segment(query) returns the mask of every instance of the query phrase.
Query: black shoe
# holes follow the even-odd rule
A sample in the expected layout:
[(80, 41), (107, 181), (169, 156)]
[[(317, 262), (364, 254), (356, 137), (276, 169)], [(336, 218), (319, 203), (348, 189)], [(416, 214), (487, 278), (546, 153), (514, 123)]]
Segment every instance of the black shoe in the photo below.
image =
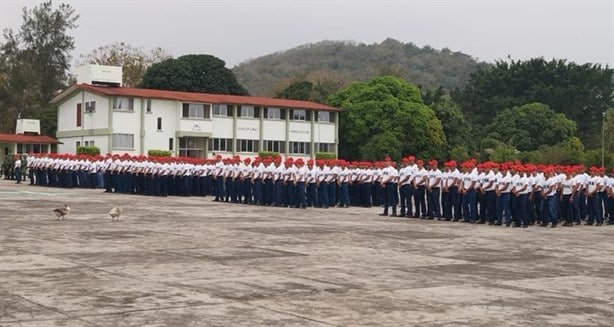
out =
[(383, 214), (379, 214), (379, 216), (388, 216), (388, 214), (386, 213), (381, 213)]
[(522, 228), (528, 228), (528, 225), (522, 225)]
[(496, 226), (502, 226), (502, 223), (498, 222), (493, 224)]
[(551, 228), (556, 228), (557, 226), (556, 222), (555, 224), (554, 222), (551, 226)]
[(389, 216), (391, 217), (397, 217), (399, 216), (395, 213), (394, 213)]
[(477, 222), (475, 223), (477, 224), (485, 224), (486, 222), (481, 220)]
[(586, 223), (584, 224), (586, 225), (593, 225), (593, 222), (588, 222)]
[(488, 222), (488, 225), (494, 225), (494, 222)]
[(514, 225), (511, 227), (517, 228), (522, 226), (519, 224), (512, 224)]
[(458, 222), (459, 220), (460, 219), (456, 218), (451, 221), (455, 222)]
[(510, 223), (506, 223), (505, 225), (506, 227), (510, 227), (512, 225)]

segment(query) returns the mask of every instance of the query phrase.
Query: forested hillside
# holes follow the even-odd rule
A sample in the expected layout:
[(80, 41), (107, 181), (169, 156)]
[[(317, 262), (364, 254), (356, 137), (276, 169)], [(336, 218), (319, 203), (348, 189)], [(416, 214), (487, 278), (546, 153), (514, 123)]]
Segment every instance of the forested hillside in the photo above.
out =
[(415, 84), (428, 88), (436, 88), (440, 86), (448, 90), (463, 87), (468, 80), (471, 73), (475, 72), (484, 63), (479, 63), (469, 55), (447, 49), (437, 50), (427, 46), (421, 48), (411, 43), (403, 43), (393, 39), (387, 39), (378, 44), (369, 44), (339, 41), (324, 41), (300, 46), (289, 50), (268, 55), (247, 61), (236, 66), (233, 71), (240, 83), (253, 95), (272, 96), (295, 80), (314, 79), (335, 80), (343, 84), (355, 81), (367, 81), (377, 76), (392, 75), (408, 80)]

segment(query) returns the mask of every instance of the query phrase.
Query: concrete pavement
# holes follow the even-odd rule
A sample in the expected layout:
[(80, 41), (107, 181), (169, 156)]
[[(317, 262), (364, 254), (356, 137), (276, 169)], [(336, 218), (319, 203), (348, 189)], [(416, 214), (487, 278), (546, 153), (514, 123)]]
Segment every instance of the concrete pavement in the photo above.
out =
[[(284, 209), (211, 202), (211, 198), (179, 197), (158, 198), (104, 193), (100, 190), (62, 189), (14, 184), (3, 179), (0, 183), (0, 326), (451, 326), (611, 326), (614, 322), (614, 226), (576, 226), (569, 228), (512, 228), (376, 216), (380, 208)], [(60, 207), (66, 202), (73, 208), (65, 221), (56, 221), (51, 209)], [(112, 223), (107, 213), (116, 204), (125, 208), (120, 223)]]

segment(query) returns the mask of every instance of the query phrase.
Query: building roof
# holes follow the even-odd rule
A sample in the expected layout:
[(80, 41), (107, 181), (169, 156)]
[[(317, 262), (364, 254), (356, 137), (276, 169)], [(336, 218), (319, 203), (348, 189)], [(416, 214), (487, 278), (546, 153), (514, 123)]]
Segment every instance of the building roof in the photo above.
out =
[(340, 109), (313, 102), (307, 101), (250, 96), (230, 95), (188, 92), (150, 89), (119, 87), (96, 86), (87, 84), (76, 84), (63, 92), (50, 101), (53, 103), (59, 103), (64, 98), (73, 92), (78, 89), (94, 93), (105, 96), (121, 96), (173, 100), (185, 102), (220, 104), (248, 105), (268, 107), (291, 108), (295, 108), (326, 111), (341, 111)]
[(46, 135), (36, 135), (14, 134), (0, 134), (0, 142), (7, 143), (35, 144), (63, 144), (56, 139)]

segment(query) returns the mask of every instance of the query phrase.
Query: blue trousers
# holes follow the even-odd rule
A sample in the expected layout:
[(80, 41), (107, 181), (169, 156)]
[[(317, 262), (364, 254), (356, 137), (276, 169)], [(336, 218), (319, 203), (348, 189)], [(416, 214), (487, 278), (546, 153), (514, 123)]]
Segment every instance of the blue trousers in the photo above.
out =
[(349, 191), (349, 183), (347, 182), (343, 183), (342, 183), (340, 187), (340, 195), (339, 204), (342, 206), (349, 206), (350, 202)]
[(298, 182), (295, 189), (296, 193), (295, 198), (295, 202), (296, 206), (298, 206), (302, 208), (306, 208), (307, 202), (305, 190), (305, 182)]
[(559, 218), (559, 213), (558, 208), (559, 204), (557, 198), (558, 198), (558, 194), (554, 194), (556, 195), (549, 196), (547, 197), (547, 201), (548, 209), (550, 217), (552, 224), (558, 224)]
[(428, 211), (427, 216), (431, 217), (435, 217), (439, 218), (441, 216), (440, 199), (440, 188), (432, 188), (428, 193)]
[(384, 214), (388, 214), (388, 208), (391, 207), (392, 209), (392, 214), (396, 215), (397, 203), (397, 185), (396, 183), (388, 182), (387, 184), (386, 182), (384, 189), (385, 193), (384, 202)]
[(316, 190), (316, 183), (310, 183), (307, 185), (306, 196), (306, 200), (307, 206), (312, 206), (317, 205)]
[(324, 207), (328, 207), (329, 205), (329, 199), (328, 192), (329, 188), (327, 182), (321, 182), (318, 188), (318, 194), (319, 202), (320, 206)]
[(505, 224), (511, 224), (511, 210), (510, 206), (511, 202), (510, 193), (501, 193), (497, 198), (497, 223), (501, 223), (504, 219)]
[(466, 222), (472, 222), (472, 223), (476, 221), (477, 213), (477, 204), (476, 193), (475, 189), (472, 189), (464, 193), (462, 198), (463, 200), (463, 220)]

